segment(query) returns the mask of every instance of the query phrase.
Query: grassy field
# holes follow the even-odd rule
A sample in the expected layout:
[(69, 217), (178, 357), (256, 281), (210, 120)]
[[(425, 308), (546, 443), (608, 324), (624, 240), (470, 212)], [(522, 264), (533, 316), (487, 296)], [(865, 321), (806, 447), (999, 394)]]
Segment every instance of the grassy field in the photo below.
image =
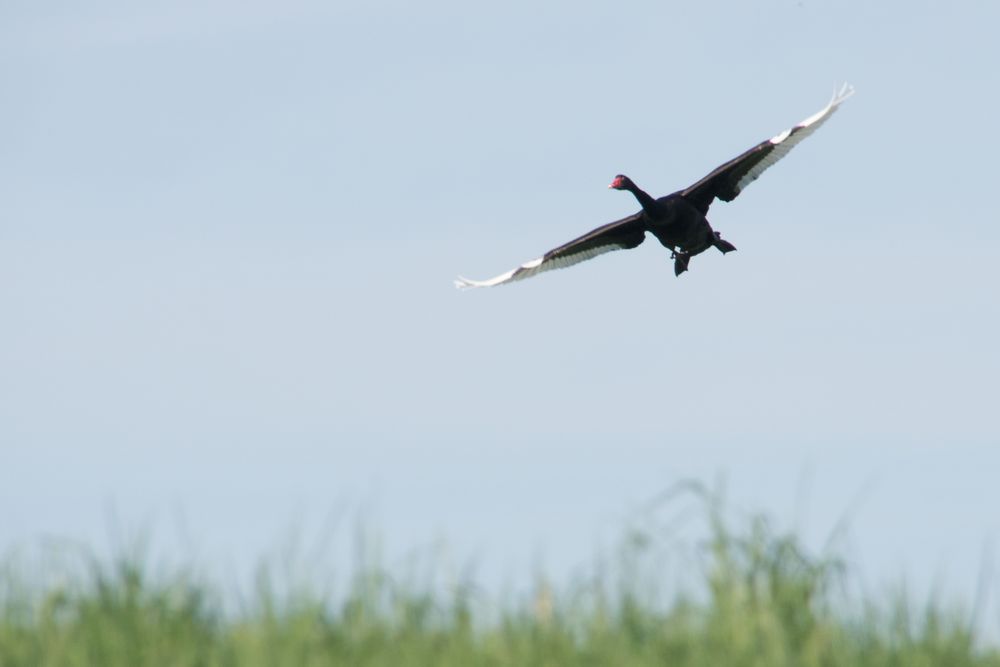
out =
[[(326, 596), (301, 585), (279, 594), (263, 573), (254, 592), (233, 609), (216, 586), (182, 571), (154, 576), (139, 557), (84, 561), (86, 566), (58, 576), (28, 577), (15, 562), (8, 562), (0, 579), (0, 667), (159, 665), (169, 666), (344, 665), (615, 665), (855, 667), (880, 666), (1000, 666), (1000, 650), (976, 638), (972, 613), (892, 595), (886, 600), (848, 599), (851, 575), (835, 557), (808, 554), (794, 535), (775, 532), (764, 517), (753, 517), (734, 526), (709, 502), (706, 538), (685, 572), (670, 571), (657, 547), (655, 531), (631, 530), (615, 564), (559, 591), (540, 580), (533, 593), (507, 603), (484, 601), (471, 584), (442, 587), (402, 584), (394, 574), (374, 565), (359, 568), (341, 596)], [(675, 580), (689, 581), (688, 591), (665, 596), (657, 578)]]

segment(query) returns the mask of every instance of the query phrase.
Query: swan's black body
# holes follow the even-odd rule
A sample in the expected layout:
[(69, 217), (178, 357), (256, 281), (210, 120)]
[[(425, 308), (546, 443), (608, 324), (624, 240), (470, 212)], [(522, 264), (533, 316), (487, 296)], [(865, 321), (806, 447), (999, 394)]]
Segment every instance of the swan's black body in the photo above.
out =
[[(642, 239), (646, 231), (655, 236), (663, 246), (671, 250), (674, 261), (675, 276), (687, 270), (689, 259), (714, 246), (723, 253), (737, 250), (732, 244), (721, 239), (721, 235), (713, 230), (706, 216), (708, 205), (697, 205), (703, 198), (685, 196), (684, 192), (677, 192), (656, 200), (639, 188), (627, 176), (617, 175), (609, 187), (631, 192), (642, 206), (642, 210), (633, 216), (617, 223), (635, 230), (642, 229)], [(637, 234), (635, 238), (641, 243), (641, 239)], [(714, 192), (708, 202), (715, 196)]]
[(657, 199), (652, 197), (624, 175), (617, 175), (608, 187), (631, 192), (643, 207), (639, 212), (598, 228), (506, 273), (484, 281), (459, 278), (455, 285), (461, 288), (493, 286), (529, 277), (543, 271), (565, 267), (613, 250), (634, 248), (642, 243), (647, 232), (655, 236), (664, 247), (670, 249), (676, 276), (686, 271), (691, 258), (713, 246), (724, 254), (737, 249), (714, 231), (706, 217), (710, 206), (715, 199), (730, 202), (765, 170), (783, 157), (797, 144), (823, 124), (854, 91), (845, 84), (822, 110), (793, 127), (756, 145), (737, 157), (725, 163), (688, 188)]

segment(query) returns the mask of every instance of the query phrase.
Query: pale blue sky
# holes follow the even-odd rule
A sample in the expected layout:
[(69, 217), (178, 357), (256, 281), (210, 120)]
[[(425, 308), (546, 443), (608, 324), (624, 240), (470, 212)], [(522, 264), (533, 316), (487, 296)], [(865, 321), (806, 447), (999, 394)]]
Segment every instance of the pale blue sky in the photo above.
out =
[[(686, 2), (325, 3), (301, 2), (4, 2), (0, 7), (0, 455), (0, 550), (56, 534), (101, 544), (112, 504), (122, 518), (173, 536), (182, 522), (191, 558), (241, 564), (279, 543), (289, 525), (317, 528), (333, 510), (369, 508), (395, 554), (444, 536), (458, 559), (475, 558), (486, 578), (525, 575), (539, 562), (558, 575), (586, 562), (640, 504), (678, 479), (725, 477), (737, 508), (770, 511), (819, 545), (855, 500), (850, 556), (871, 581), (944, 579), (968, 597), (984, 544), (1000, 535), (998, 233), (995, 203), (1000, 5), (993, 2)], [(450, 282), (456, 274), (487, 278), (636, 208), (633, 198), (605, 187), (621, 171), (658, 196), (686, 186), (734, 155), (818, 110), (844, 79), (859, 91), (830, 122), (730, 204), (715, 204), (709, 217), (740, 252), (699, 256), (680, 280), (656, 242), (496, 290), (458, 293)]]

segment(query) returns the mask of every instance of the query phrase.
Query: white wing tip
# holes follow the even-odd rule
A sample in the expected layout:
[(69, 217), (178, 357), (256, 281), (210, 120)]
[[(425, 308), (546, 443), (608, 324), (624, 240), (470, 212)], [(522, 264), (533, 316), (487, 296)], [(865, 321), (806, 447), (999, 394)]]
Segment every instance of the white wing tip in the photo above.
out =
[(853, 95), (855, 91), (854, 87), (849, 82), (845, 82), (838, 88), (835, 87), (833, 95), (830, 102), (830, 106), (834, 106), (839, 104)]
[[(797, 125), (782, 132), (770, 139), (771, 143), (776, 145), (781, 143), (787, 139), (795, 132), (821, 124), (836, 110), (839, 105), (854, 94), (855, 90), (851, 84), (845, 82), (839, 88), (835, 88), (834, 93), (830, 101), (825, 107), (816, 113), (802, 121)], [(809, 132), (813, 131), (816, 128), (812, 128)]]
[(544, 256), (525, 263), (514, 269), (490, 279), (479, 281), (470, 279), (460, 276), (454, 281), (456, 288), (463, 289), (491, 287), (507, 283), (513, 280), (517, 280), (528, 277), (537, 273), (545, 260)]
[(487, 280), (482, 281), (469, 279), (462, 276), (458, 276), (454, 283), (457, 288), (462, 290), (474, 288), (481, 288), (490, 287), (506, 283), (512, 279), (517, 270), (513, 270), (506, 273)]
[(474, 281), (466, 278), (462, 276), (459, 276), (453, 281), (456, 289), (463, 290), (475, 288), (483, 286), (478, 281)]

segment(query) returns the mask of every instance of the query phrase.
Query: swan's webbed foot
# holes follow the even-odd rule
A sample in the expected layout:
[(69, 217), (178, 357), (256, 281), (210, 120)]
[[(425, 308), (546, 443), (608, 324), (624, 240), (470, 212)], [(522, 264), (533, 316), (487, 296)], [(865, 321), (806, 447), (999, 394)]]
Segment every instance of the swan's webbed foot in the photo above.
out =
[(671, 255), (674, 260), (674, 266), (675, 276), (679, 276), (684, 272), (688, 270), (688, 266), (691, 256), (689, 253), (683, 252), (676, 252)]
[(715, 239), (712, 244), (715, 247), (724, 254), (736, 250), (736, 247), (727, 241), (722, 239), (719, 231), (714, 231)]

